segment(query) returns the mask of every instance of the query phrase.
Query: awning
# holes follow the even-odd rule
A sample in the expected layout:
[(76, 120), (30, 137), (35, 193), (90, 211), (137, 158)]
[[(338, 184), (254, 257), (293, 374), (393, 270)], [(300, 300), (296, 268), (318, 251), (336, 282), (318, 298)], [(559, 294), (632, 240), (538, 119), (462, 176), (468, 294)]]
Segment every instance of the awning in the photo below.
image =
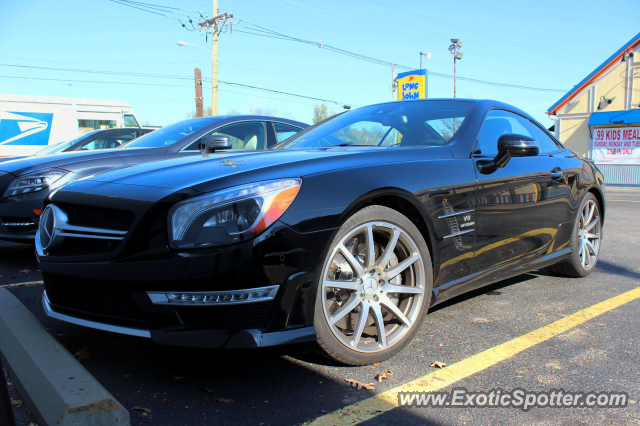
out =
[(604, 125), (621, 124), (640, 123), (640, 109), (632, 109), (634, 110), (622, 111), (602, 112), (592, 113), (589, 120), (588, 125)]

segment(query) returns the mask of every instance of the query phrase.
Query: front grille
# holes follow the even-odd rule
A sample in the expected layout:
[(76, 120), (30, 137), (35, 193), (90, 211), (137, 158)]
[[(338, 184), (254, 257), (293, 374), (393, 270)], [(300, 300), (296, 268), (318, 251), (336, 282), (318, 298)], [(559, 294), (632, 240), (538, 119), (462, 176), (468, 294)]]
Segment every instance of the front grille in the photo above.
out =
[(209, 306), (175, 307), (185, 326), (193, 329), (224, 330), (239, 330), (254, 329), (264, 327), (271, 304), (270, 302), (257, 302), (252, 303), (222, 306)]
[(62, 277), (48, 273), (45, 277), (45, 289), (50, 302), (54, 305), (62, 308), (94, 315), (98, 315), (127, 320), (141, 321), (137, 308), (128, 291), (122, 288), (118, 288), (118, 284), (106, 280), (82, 279), (67, 276)]
[(114, 240), (66, 237), (63, 242), (59, 246), (48, 251), (49, 255), (60, 256), (91, 255), (105, 254), (116, 250), (122, 242)]
[(133, 212), (115, 209), (62, 203), (57, 204), (67, 215), (69, 224), (77, 226), (81, 226), (122, 231), (128, 231), (136, 217)]

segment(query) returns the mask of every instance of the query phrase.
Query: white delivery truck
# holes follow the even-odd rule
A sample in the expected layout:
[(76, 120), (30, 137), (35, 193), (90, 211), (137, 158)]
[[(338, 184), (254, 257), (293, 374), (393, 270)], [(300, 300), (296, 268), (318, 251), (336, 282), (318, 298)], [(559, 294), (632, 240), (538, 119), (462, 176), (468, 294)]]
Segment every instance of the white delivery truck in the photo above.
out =
[(130, 127), (140, 127), (138, 122), (129, 104), (121, 101), (115, 101), (75, 98), (20, 95), (6, 95), (0, 94), (0, 157), (8, 157), (29, 155), (50, 145), (75, 139), (85, 133), (98, 129), (104, 129)]

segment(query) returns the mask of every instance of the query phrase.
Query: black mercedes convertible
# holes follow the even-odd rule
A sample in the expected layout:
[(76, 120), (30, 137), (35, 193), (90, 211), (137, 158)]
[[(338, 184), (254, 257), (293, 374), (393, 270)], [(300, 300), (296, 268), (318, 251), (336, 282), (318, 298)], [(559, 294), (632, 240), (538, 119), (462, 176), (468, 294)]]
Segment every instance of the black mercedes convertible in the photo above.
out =
[(202, 154), (127, 167), (61, 185), (49, 195), (39, 225), (36, 248), (45, 286), (43, 304), (48, 316), (84, 326), (150, 338), (160, 344), (216, 348), (243, 348), (300, 344), (351, 366), (378, 362), (396, 354), (412, 340), (430, 307), (470, 290), (542, 267), (556, 274), (571, 277), (587, 277), (598, 261), (605, 212), (603, 176), (592, 163), (567, 149), (526, 113), (498, 101), (446, 99), (391, 102), (354, 109), (305, 130), (267, 151), (229, 152), (230, 140), (224, 136), (205, 136)]

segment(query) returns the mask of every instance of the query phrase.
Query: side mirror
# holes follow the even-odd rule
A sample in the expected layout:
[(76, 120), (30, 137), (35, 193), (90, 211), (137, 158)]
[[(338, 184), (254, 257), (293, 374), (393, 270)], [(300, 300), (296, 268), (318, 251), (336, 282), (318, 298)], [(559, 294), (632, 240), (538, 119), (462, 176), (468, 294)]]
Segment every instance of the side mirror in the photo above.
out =
[(206, 153), (213, 152), (217, 150), (232, 149), (232, 144), (230, 136), (213, 135), (215, 136), (206, 136), (203, 141), (203, 145), (202, 154)]
[(539, 146), (537, 141), (531, 137), (514, 134), (503, 134), (498, 140), (498, 152), (509, 152), (512, 157), (538, 156), (539, 151)]
[(496, 170), (494, 169), (505, 167), (511, 158), (512, 157), (518, 157), (537, 156), (539, 152), (539, 146), (536, 140), (528, 136), (513, 134), (503, 134), (498, 140), (497, 146), (498, 148), (498, 153), (495, 158), (491, 161), (482, 165), (482, 173), (490, 173)]

